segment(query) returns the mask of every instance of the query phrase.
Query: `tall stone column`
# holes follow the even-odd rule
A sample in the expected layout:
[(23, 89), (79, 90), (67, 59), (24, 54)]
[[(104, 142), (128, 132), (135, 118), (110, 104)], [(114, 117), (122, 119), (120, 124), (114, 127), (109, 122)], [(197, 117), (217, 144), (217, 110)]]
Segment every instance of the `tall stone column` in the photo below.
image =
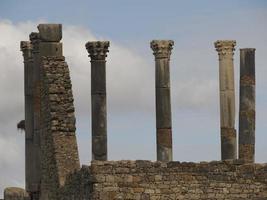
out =
[(91, 89), (92, 121), (92, 160), (107, 160), (107, 124), (106, 91), (106, 59), (109, 45), (109, 41), (96, 41), (94, 42), (90, 42), (86, 43), (86, 48), (88, 52), (91, 59)]
[(30, 34), (30, 39), (32, 47), (33, 68), (32, 71), (32, 79), (33, 101), (32, 105), (33, 109), (33, 143), (34, 145), (32, 154), (33, 154), (32, 162), (35, 163), (35, 170), (31, 170), (31, 177), (34, 177), (35, 181), (35, 183), (28, 192), (31, 197), (31, 199), (36, 200), (40, 199), (39, 198), (40, 193), (41, 173), (41, 155), (40, 134), (40, 117), (41, 113), (40, 106), (40, 64), (39, 45), (40, 41), (39, 38), (39, 34), (35, 32)]
[(244, 160), (247, 162), (254, 162), (255, 158), (255, 100), (255, 48), (246, 48), (244, 49), (240, 49), (240, 93), (239, 116), (239, 158)]
[(30, 192), (34, 192), (36, 189), (35, 185), (38, 183), (35, 176), (36, 172), (36, 162), (35, 158), (34, 135), (34, 127), (33, 104), (33, 65), (32, 50), (32, 46), (30, 42), (26, 41), (22, 41), (20, 45), (21, 51), (23, 52), (24, 64), (24, 83), (25, 105), (25, 173), (26, 191)]
[(33, 50), (32, 49), (33, 65), (33, 102), (34, 134), (34, 162), (36, 162), (36, 170), (32, 171), (32, 176), (36, 178), (35, 192), (30, 193), (32, 199), (37, 200), (40, 198), (43, 199), (42, 195), (45, 195), (44, 191), (43, 194), (40, 193), (41, 190), (46, 191), (42, 187), (46, 187), (43, 180), (44, 176), (46, 178), (45, 170), (46, 170), (46, 160), (48, 156), (43, 154), (47, 153), (45, 145), (47, 141), (44, 138), (47, 133), (42, 133), (42, 120), (41, 101), (42, 75), (42, 71), (41, 64), (43, 56), (62, 56), (62, 43), (58, 42), (62, 39), (62, 29), (61, 24), (39, 24), (38, 27), (39, 32), (34, 32), (29, 35), (30, 39)]
[(172, 161), (173, 157), (172, 148), (172, 129), (171, 110), (170, 87), (170, 71), (169, 66), (171, 51), (173, 47), (174, 43), (172, 40), (152, 40), (151, 43), (151, 48), (155, 57), (155, 61), (156, 75), (155, 80), (156, 78), (156, 117), (157, 139), (157, 161)]
[(222, 160), (229, 159), (236, 159), (237, 155), (236, 150), (236, 141), (235, 118), (235, 99), (234, 76), (234, 69), (233, 58), (236, 42), (237, 41), (231, 40), (219, 40), (215, 42), (215, 47), (218, 53), (219, 57), (219, 77), (220, 83), (219, 81), (220, 91), (220, 115), (221, 137), (221, 156)]

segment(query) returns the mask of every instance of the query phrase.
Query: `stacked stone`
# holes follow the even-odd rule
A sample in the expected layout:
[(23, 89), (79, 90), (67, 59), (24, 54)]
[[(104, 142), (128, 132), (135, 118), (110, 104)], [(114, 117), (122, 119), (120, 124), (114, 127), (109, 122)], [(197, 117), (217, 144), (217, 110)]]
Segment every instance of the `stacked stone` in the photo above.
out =
[[(89, 199), (95, 200), (102, 199), (108, 200), (125, 199), (131, 199), (138, 200), (149, 199), (153, 200), (160, 199), (203, 199), (201, 200), (212, 199), (263, 199), (267, 198), (267, 164), (245, 164), (237, 160), (229, 160), (227, 161), (219, 161), (195, 163), (189, 162), (161, 162), (139, 161), (93, 161), (90, 168), (86, 167), (72, 176), (61, 196), (65, 200), (70, 200), (74, 199), (78, 200)], [(79, 191), (75, 195), (75, 190)]]
[(44, 84), (42, 89), (41, 96), (42, 101), (41, 105), (43, 116), (42, 120), (43, 126), (42, 145), (44, 170), (42, 179), (44, 184), (44, 187), (42, 191), (46, 195), (51, 195), (49, 199), (55, 195), (60, 186), (64, 185), (67, 176), (74, 171), (79, 169), (79, 162), (78, 151), (75, 133), (75, 120), (73, 100), (72, 90), (68, 67), (63, 57), (42, 57), (43, 79)]
[(246, 48), (244, 49), (240, 49), (240, 93), (239, 116), (239, 158), (247, 161), (248, 162), (254, 162), (255, 158), (255, 49), (251, 48)]
[(31, 200), (28, 195), (27, 193), (24, 189), (15, 187), (8, 187), (10, 188), (6, 188), (4, 192), (4, 200)]
[(218, 52), (219, 57), (219, 61), (220, 93), (220, 103), (221, 137), (221, 156), (222, 160), (229, 159), (237, 159), (236, 141), (235, 118), (235, 98), (234, 75), (234, 69), (233, 58), (236, 42), (232, 40), (219, 40), (215, 42), (215, 47)]
[(95, 42), (90, 42), (86, 43), (86, 48), (88, 52), (91, 59), (91, 102), (92, 108), (91, 106), (92, 118), (92, 160), (107, 160), (107, 123), (106, 90), (106, 59), (109, 45), (109, 41), (97, 41)]
[(75, 121), (72, 88), (68, 67), (62, 55), (62, 43), (59, 42), (62, 37), (61, 25), (57, 24), (42, 24), (38, 26), (39, 31), (38, 35), (39, 41), (38, 45), (39, 49), (39, 60), (35, 61), (39, 64), (40, 98), (40, 132), (42, 168), (41, 175), (41, 199), (58, 199), (58, 190), (65, 182), (66, 176), (76, 170), (80, 168), (75, 131)]
[(174, 43), (172, 40), (153, 40), (151, 43), (151, 48), (155, 57), (156, 79), (156, 122), (157, 134), (156, 132), (157, 138), (157, 161), (172, 161), (172, 130), (171, 109), (170, 86), (170, 71), (169, 66), (171, 51), (173, 47)]

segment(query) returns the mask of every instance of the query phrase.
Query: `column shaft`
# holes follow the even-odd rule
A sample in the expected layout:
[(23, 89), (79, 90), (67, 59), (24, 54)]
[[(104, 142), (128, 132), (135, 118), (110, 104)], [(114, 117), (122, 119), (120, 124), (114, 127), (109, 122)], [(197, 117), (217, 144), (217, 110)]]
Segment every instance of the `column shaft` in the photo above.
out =
[(254, 162), (255, 158), (255, 49), (251, 48), (247, 48), (245, 49), (240, 49), (240, 93), (239, 116), (239, 158), (244, 160), (248, 162)]
[[(45, 143), (47, 142), (44, 138), (46, 134), (42, 126), (42, 115), (41, 104), (42, 72), (41, 64), (43, 56), (62, 56), (62, 43), (59, 42), (62, 36), (61, 32), (61, 25), (55, 24), (39, 24), (38, 27), (39, 32), (34, 32), (30, 34), (30, 39), (33, 50), (32, 51), (33, 62), (32, 77), (33, 103), (33, 112), (34, 130), (33, 139), (34, 147), (32, 151), (32, 160), (35, 164), (35, 170), (31, 171), (31, 175), (35, 180), (35, 184), (32, 185), (32, 189), (30, 194), (32, 198), (37, 199), (44, 194), (40, 194), (40, 191), (44, 184), (43, 178), (46, 174), (45, 170), (47, 169), (47, 163), (43, 163), (42, 160), (47, 159), (46, 150)], [(60, 31), (54, 31), (54, 29), (59, 30)]]
[(155, 76), (156, 96), (156, 111), (157, 145), (157, 161), (172, 161), (173, 157), (172, 152), (172, 130), (171, 109), (170, 86), (170, 71), (169, 66), (171, 50), (173, 46), (174, 42), (169, 40), (153, 40), (151, 43), (151, 48), (154, 52), (155, 58), (155, 70), (156, 78)]
[(33, 74), (32, 69), (33, 71), (32, 49), (30, 42), (25, 41), (21, 41), (21, 51), (23, 52), (24, 64), (24, 83), (25, 105), (25, 176), (26, 190), (29, 191), (34, 191), (33, 185), (37, 184), (36, 183), (36, 177), (34, 176), (36, 169), (36, 163), (34, 159), (35, 150), (34, 147), (34, 129), (33, 106), (33, 99), (32, 82)]
[(218, 52), (219, 56), (219, 70), (220, 102), (220, 110), (221, 142), (221, 156), (222, 160), (229, 159), (236, 159), (236, 141), (235, 118), (235, 97), (234, 78), (234, 74), (233, 53), (236, 42), (234, 41), (225, 40), (223, 41), (219, 41), (215, 42), (215, 47)]
[(99, 41), (95, 42), (88, 42), (86, 45), (87, 50), (91, 59), (91, 88), (92, 124), (92, 160), (107, 160), (107, 108), (106, 103), (107, 105), (106, 98), (106, 61), (105, 59), (107, 55), (109, 44), (110, 43), (106, 41), (102, 42)]
[(33, 101), (32, 105), (33, 109), (33, 141), (34, 145), (32, 153), (33, 155), (32, 162), (35, 163), (35, 170), (31, 170), (31, 175), (35, 180), (31, 190), (29, 192), (30, 196), (33, 193), (37, 193), (37, 195), (40, 191), (41, 173), (41, 155), (40, 134), (40, 111), (41, 113), (40, 106), (40, 65), (39, 44), (39, 37), (38, 33), (31, 33), (30, 36), (31, 44), (33, 49), (32, 52), (33, 61), (32, 76), (32, 83)]

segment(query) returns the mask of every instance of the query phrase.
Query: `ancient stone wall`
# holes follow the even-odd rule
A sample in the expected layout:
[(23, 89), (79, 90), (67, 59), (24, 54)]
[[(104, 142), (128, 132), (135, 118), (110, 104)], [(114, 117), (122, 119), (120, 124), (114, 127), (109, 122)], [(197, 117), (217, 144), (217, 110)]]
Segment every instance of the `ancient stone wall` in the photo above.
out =
[(30, 199), (27, 193), (24, 189), (16, 187), (8, 187), (10, 188), (6, 188), (4, 192), (4, 200), (30, 200)]
[(58, 191), (60, 186), (64, 185), (66, 176), (76, 170), (80, 169), (75, 131), (75, 121), (72, 90), (72, 87), (69, 74), (69, 70), (63, 56), (53, 56), (45, 57), (43, 56), (41, 60), (41, 78), (42, 82), (41, 89), (41, 112), (43, 113), (41, 121), (41, 158), (42, 162), (41, 193), (41, 199), (57, 199)]
[(124, 199), (139, 200), (153, 200), (162, 199), (162, 200), (191, 199), (267, 199), (267, 164), (242, 164), (237, 161), (220, 161), (195, 163), (185, 162), (161, 162), (139, 161), (93, 161), (90, 167), (83, 167), (82, 170), (73, 174), (66, 183), (66, 186), (62, 188), (62, 199), (67, 200), (97, 199), (106, 200)]

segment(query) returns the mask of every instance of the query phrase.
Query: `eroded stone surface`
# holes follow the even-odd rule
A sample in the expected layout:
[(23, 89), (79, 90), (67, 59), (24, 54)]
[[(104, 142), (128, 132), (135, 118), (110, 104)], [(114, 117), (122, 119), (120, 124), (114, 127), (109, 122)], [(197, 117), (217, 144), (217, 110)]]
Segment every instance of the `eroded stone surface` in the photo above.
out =
[(255, 49), (251, 48), (244, 49), (240, 49), (240, 92), (239, 115), (239, 158), (247, 161), (248, 162), (254, 162), (255, 158), (255, 115), (256, 117), (255, 108)]
[(151, 49), (153, 50), (153, 54), (155, 57), (155, 64), (156, 78), (155, 82), (156, 90), (156, 111), (157, 145), (157, 160), (162, 161), (171, 161), (173, 156), (172, 153), (172, 128), (171, 109), (171, 105), (170, 82), (170, 69), (169, 63), (170, 59), (171, 51), (173, 47), (174, 43), (172, 40), (153, 40), (150, 44)]
[(95, 200), (100, 199), (110, 200), (119, 199), (130, 199), (134, 200), (151, 199), (169, 199), (173, 200), (180, 199), (199, 199), (203, 200), (210, 199), (237, 199), (241, 200), (250, 199), (263, 199), (267, 198), (267, 164), (244, 164), (241, 162), (231, 160), (227, 161), (219, 161), (195, 163), (189, 162), (161, 162), (139, 161), (93, 161), (90, 167), (84, 166), (80, 171), (76, 172), (70, 176), (64, 188), (62, 188), (61, 199), (70, 200), (74, 199), (78, 200), (89, 199)]
[(30, 200), (28, 195), (26, 191), (24, 189), (16, 187), (9, 187), (4, 190), (4, 200)]
[[(235, 97), (234, 74), (234, 69), (233, 58), (236, 42), (237, 41), (231, 40), (217, 40), (214, 44), (219, 56), (219, 75), (220, 97), (220, 111), (221, 141), (221, 150), (222, 160), (227, 159), (236, 159), (236, 146), (235, 123)], [(233, 129), (234, 131), (229, 132), (231, 132), (235, 134), (231, 138), (223, 136), (228, 132)]]
[(107, 113), (106, 90), (106, 59), (107, 55), (109, 46), (109, 41), (91, 41), (86, 43), (86, 48), (88, 52), (91, 59), (91, 100), (92, 110), (91, 108), (92, 116), (92, 160), (107, 160), (108, 155), (107, 148)]

